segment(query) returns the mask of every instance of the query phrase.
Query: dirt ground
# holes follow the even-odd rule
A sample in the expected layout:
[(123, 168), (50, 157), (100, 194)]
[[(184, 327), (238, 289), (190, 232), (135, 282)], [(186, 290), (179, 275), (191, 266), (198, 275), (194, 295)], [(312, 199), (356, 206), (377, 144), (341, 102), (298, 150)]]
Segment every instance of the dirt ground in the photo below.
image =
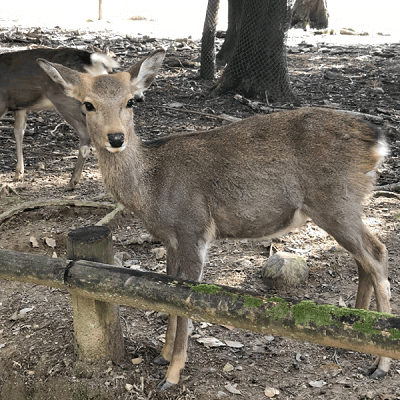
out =
[[(153, 365), (152, 361), (161, 351), (166, 316), (153, 312), (121, 307), (126, 356), (117, 366), (108, 360), (90, 365), (75, 358), (70, 297), (67, 291), (2, 280), (0, 287), (0, 398), (6, 400), (171, 399), (266, 399), (265, 388), (279, 389), (278, 399), (400, 399), (400, 361), (394, 361), (385, 380), (372, 380), (362, 374), (374, 358), (370, 355), (205, 323), (196, 322), (189, 341), (188, 360), (179, 385), (169, 393), (159, 393), (155, 388), (167, 369)], [(327, 234), (309, 222), (302, 230), (273, 241), (218, 241), (211, 247), (203, 281), (238, 287), (269, 296), (277, 295), (295, 299), (310, 299), (324, 303), (354, 305), (357, 282), (357, 270), (349, 255)], [(398, 84), (400, 73), (400, 45), (379, 45), (349, 46), (324, 44), (321, 37), (317, 46), (311, 39), (289, 49), (289, 65), (292, 83), (302, 105), (335, 105), (341, 109), (366, 113), (382, 118), (381, 126), (387, 131), (391, 154), (380, 170), (378, 186), (399, 182), (400, 163), (400, 96)], [(0, 35), (0, 52), (39, 44), (89, 47), (90, 43), (100, 47), (109, 46), (125, 64), (160, 44), (169, 46), (166, 62), (155, 83), (146, 94), (146, 100), (135, 107), (136, 129), (144, 140), (168, 134), (173, 131), (189, 131), (220, 126), (225, 121), (211, 117), (223, 114), (242, 118), (257, 113), (252, 108), (237, 101), (233, 93), (218, 97), (209, 96), (211, 85), (198, 79), (198, 66), (184, 68), (184, 61), (199, 62), (199, 44), (146, 39), (136, 40), (119, 37), (59, 32), (39, 32), (32, 36), (4, 31)], [(94, 153), (88, 158), (80, 184), (73, 193), (65, 190), (77, 155), (78, 137), (54, 112), (31, 113), (24, 142), (25, 178), (23, 182), (13, 182), (16, 159), (15, 144), (11, 129), (12, 121), (2, 121), (0, 139), (0, 182), (3, 188), (0, 200), (0, 214), (20, 203), (35, 200), (99, 200), (104, 192)], [(0, 222), (0, 248), (66, 258), (66, 234), (73, 229), (97, 223), (109, 210), (97, 207), (49, 206), (26, 211)], [(388, 246), (393, 313), (400, 315), (400, 277), (399, 198), (387, 194), (370, 198), (365, 209), (365, 223)], [(136, 268), (165, 273), (165, 255), (157, 251), (163, 245), (147, 238), (142, 224), (130, 213), (124, 212), (109, 224), (113, 232), (115, 251), (127, 268)], [(309, 280), (298, 287), (288, 287), (278, 290), (266, 286), (261, 277), (261, 269), (270, 253), (281, 250), (304, 255), (310, 268)], [(196, 339), (213, 336), (226, 344), (220, 347), (206, 347)], [(234, 348), (229, 341), (238, 342), (244, 346)], [(181, 63), (172, 63), (177, 56)]]

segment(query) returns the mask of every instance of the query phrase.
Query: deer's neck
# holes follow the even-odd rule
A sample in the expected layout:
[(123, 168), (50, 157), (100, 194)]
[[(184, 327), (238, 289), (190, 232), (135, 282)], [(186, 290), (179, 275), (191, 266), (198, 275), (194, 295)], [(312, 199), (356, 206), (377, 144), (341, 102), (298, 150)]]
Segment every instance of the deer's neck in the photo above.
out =
[(137, 142), (127, 147), (124, 151), (117, 153), (111, 153), (105, 149), (101, 149), (98, 153), (99, 163), (105, 186), (121, 204), (138, 214), (139, 217), (144, 215), (147, 208), (145, 204), (149, 204), (148, 195), (151, 189), (151, 178), (149, 177), (150, 171), (142, 146), (138, 138)]

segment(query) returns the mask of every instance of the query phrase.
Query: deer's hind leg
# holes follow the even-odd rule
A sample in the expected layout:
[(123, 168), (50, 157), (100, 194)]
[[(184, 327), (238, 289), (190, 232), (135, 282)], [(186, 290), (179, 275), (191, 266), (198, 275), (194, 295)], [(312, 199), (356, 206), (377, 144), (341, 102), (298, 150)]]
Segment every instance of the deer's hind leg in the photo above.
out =
[[(370, 232), (366, 231), (364, 238), (365, 247), (368, 248), (373, 255), (371, 261), (366, 258), (354, 256), (356, 262), (358, 267), (359, 282), (355, 307), (360, 308), (369, 309), (371, 296), (374, 291), (378, 311), (383, 312), (390, 313), (390, 285), (388, 279), (388, 259), (386, 247), (374, 236)], [(368, 369), (367, 373), (371, 378), (375, 379), (384, 377), (390, 369), (390, 358), (378, 356), (372, 366)], [(368, 272), (369, 265), (373, 265), (372, 272)]]
[[(372, 294), (374, 293), (378, 312), (390, 313), (390, 286), (388, 278), (388, 259), (386, 247), (366, 228), (361, 219), (360, 207), (355, 203), (337, 204), (331, 208), (326, 212), (318, 214), (312, 211), (308, 213), (317, 225), (333, 236), (339, 244), (351, 253), (355, 260), (358, 268), (359, 281), (355, 306), (357, 308), (369, 309)], [(390, 367), (390, 359), (385, 357), (377, 357), (372, 367), (368, 372), (371, 378), (377, 378), (385, 376)], [(347, 211), (345, 214), (343, 210)]]

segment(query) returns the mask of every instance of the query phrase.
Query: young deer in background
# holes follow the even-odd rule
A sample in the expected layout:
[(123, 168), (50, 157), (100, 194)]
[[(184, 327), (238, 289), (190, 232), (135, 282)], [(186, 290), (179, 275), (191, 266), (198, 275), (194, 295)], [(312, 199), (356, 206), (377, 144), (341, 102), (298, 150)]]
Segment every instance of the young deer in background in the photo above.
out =
[(70, 48), (62, 48), (58, 49), (34, 49), (0, 54), (0, 117), (7, 112), (13, 112), (15, 116), (14, 132), (17, 152), (17, 162), (15, 180), (22, 180), (24, 173), (24, 165), (22, 145), (28, 111), (39, 111), (56, 108), (63, 117), (78, 133), (80, 140), (80, 147), (77, 162), (70, 181), (67, 187), (71, 191), (79, 181), (85, 160), (89, 153), (90, 139), (86, 130), (86, 121), (80, 109), (80, 103), (71, 97), (67, 97), (38, 65), (36, 60), (41, 57), (54, 62), (62, 64), (81, 72), (87, 72), (93, 75), (106, 74), (119, 66), (117, 62), (103, 53), (90, 53), (86, 51)]
[[(106, 186), (122, 204), (135, 212), (152, 234), (163, 242), (167, 250), (167, 273), (172, 276), (197, 281), (201, 280), (208, 247), (214, 238), (250, 238), (275, 237), (302, 225), (309, 218), (333, 237), (354, 256), (358, 269), (359, 283), (355, 307), (368, 309), (374, 291), (378, 311), (390, 313), (387, 251), (385, 247), (362, 223), (362, 202), (374, 186), (370, 172), (374, 170), (387, 150), (385, 137), (371, 125), (346, 113), (320, 108), (307, 108), (268, 115), (259, 115), (217, 129), (167, 137), (146, 143), (141, 142), (135, 133), (132, 106), (134, 94), (138, 88), (149, 87), (164, 59), (164, 50), (154, 52), (143, 62), (117, 74), (94, 77), (39, 59), (39, 64), (63, 90), (65, 94), (79, 100), (86, 117), (88, 132), (97, 153), (100, 167)], [(168, 322), (166, 341), (157, 363), (170, 363), (165, 379), (159, 386), (163, 391), (178, 383), (181, 370), (185, 365), (188, 335), (188, 319), (171, 315)], [(370, 372), (374, 378), (384, 376), (391, 365), (388, 358), (378, 357)]]

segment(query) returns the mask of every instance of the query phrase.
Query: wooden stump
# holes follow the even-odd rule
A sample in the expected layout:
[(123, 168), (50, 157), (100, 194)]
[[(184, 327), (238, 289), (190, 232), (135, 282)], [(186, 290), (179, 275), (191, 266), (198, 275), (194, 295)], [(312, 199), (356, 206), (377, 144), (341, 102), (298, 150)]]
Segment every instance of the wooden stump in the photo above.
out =
[[(77, 295), (74, 290), (70, 290), (73, 310), (73, 316), (76, 348), (76, 352), (80, 360), (92, 361), (102, 359), (117, 362), (124, 356), (124, 344), (119, 315), (119, 307), (120, 306)], [(113, 249), (111, 232), (109, 228), (102, 226), (89, 226), (72, 231), (68, 234), (67, 243), (67, 257), (72, 260), (85, 260), (109, 264), (113, 264)]]

